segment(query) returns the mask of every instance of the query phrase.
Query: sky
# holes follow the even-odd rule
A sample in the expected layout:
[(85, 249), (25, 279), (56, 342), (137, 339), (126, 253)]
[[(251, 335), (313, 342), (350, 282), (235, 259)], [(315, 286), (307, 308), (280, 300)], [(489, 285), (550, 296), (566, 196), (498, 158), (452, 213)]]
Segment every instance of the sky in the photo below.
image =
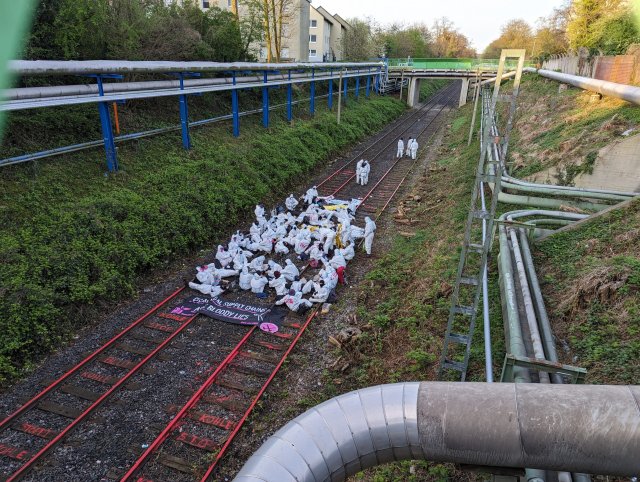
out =
[(469, 38), (478, 52), (482, 52), (489, 43), (500, 35), (500, 27), (511, 19), (522, 18), (534, 26), (537, 18), (551, 14), (553, 8), (562, 5), (564, 0), (393, 0), (311, 0), (314, 7), (322, 6), (332, 14), (338, 14), (345, 19), (353, 17), (370, 17), (382, 25), (394, 23), (425, 23), (430, 26), (436, 18), (447, 17), (455, 24), (459, 31)]

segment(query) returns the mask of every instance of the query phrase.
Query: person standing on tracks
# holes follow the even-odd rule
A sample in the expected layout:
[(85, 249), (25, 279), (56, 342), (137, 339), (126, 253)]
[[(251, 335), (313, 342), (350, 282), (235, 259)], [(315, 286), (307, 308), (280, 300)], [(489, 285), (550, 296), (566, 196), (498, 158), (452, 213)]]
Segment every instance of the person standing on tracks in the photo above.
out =
[(282, 298), (275, 302), (276, 305), (280, 305), (285, 304), (291, 311), (299, 313), (303, 313), (307, 311), (312, 305), (312, 304), (309, 300), (302, 298), (302, 294), (301, 292), (290, 289), (288, 293)]
[(362, 185), (362, 177), (363, 163), (366, 162), (362, 159), (361, 158), (356, 165), (356, 181), (358, 185)]
[(365, 218), (364, 239), (364, 244), (365, 250), (368, 256), (371, 256), (372, 245), (376, 228), (377, 228), (375, 222), (371, 218), (367, 217)]
[(411, 158), (412, 160), (416, 160), (419, 147), (418, 141), (414, 139), (412, 144), (411, 147)]
[(404, 138), (400, 138), (398, 141), (397, 148), (397, 158), (399, 159), (403, 157), (405, 145), (404, 142)]
[(363, 161), (361, 176), (361, 185), (364, 185), (363, 186), (368, 184), (369, 174), (371, 169), (371, 165), (370, 165), (367, 160)]
[(413, 145), (414, 140), (413, 138), (409, 138), (409, 139), (406, 146), (405, 157), (410, 157), (411, 149), (412, 143)]

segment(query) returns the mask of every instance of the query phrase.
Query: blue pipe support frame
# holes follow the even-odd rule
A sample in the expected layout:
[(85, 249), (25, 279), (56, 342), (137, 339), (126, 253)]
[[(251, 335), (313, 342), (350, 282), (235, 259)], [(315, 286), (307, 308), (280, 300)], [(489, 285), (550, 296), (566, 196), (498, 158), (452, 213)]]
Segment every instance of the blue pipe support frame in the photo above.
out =
[[(112, 126), (108, 102), (100, 102), (98, 105), (100, 119), (107, 164), (107, 168), (109, 172), (113, 172), (118, 171), (119, 167), (118, 163)], [(103, 82), (103, 78), (111, 78), (122, 79), (123, 77), (119, 75), (99, 75), (91, 76), (96, 78), (98, 86), (99, 96), (104, 96)]]
[[(315, 114), (315, 81), (313, 80), (310, 83), (310, 114), (313, 115)], [(315, 78), (315, 69), (312, 69), (312, 79), (316, 79)]]
[[(263, 126), (268, 129), (269, 125), (269, 95), (268, 86), (263, 87), (262, 98), (263, 96)], [(268, 71), (264, 71), (264, 83), (268, 85)]]
[[(112, 100), (108, 102), (98, 102), (103, 133), (102, 141), (97, 140), (13, 157), (0, 160), (0, 167), (36, 160), (79, 151), (104, 145), (107, 156), (107, 166), (110, 171), (116, 171), (118, 167), (115, 145), (116, 142), (121, 142), (182, 130), (182, 124), (173, 127), (154, 129), (147, 131), (123, 135), (115, 137), (113, 133), (109, 109)], [(189, 122), (187, 127), (193, 127), (223, 120), (234, 120), (234, 114), (231, 114), (199, 121)], [(121, 75), (114, 74), (86, 75), (96, 79), (100, 78), (98, 87), (100, 96), (105, 95), (101, 88), (102, 79), (110, 78), (123, 79)], [(286, 107), (288, 119), (292, 121), (292, 105), (300, 103), (304, 101), (293, 101), (291, 96), (291, 103), (288, 102), (279, 106), (268, 107), (267, 118), (269, 111), (278, 107)], [(329, 81), (329, 95), (316, 96), (316, 98), (327, 97), (330, 109), (333, 104), (332, 100), (335, 93), (333, 81)], [(264, 113), (262, 109), (245, 112), (240, 112), (238, 104), (238, 114), (235, 120), (236, 125), (239, 131), (239, 117), (252, 114)], [(378, 67), (378, 72), (374, 74), (374, 82), (378, 83), (381, 71)], [(238, 85), (232, 92), (239, 92), (243, 87)], [(345, 81), (344, 95), (346, 96), (348, 88)], [(292, 82), (288, 87), (288, 95), (292, 88)], [(125, 101), (128, 99), (118, 99), (114, 102)], [(193, 73), (185, 72), (185, 76), (193, 75)], [(330, 75), (333, 80), (333, 72), (331, 68)], [(289, 81), (291, 81), (291, 71), (289, 71)]]
[[(190, 150), (192, 146), (191, 141), (189, 130), (188, 109), (187, 95), (183, 94), (179, 96), (180, 111), (181, 129), (183, 145), (184, 149)], [(180, 90), (184, 90), (184, 79), (185, 73), (179, 73)]]
[(370, 67), (368, 70), (369, 75), (367, 75), (366, 80), (366, 88), (365, 92), (366, 98), (369, 98), (370, 94), (370, 86), (371, 82)]
[[(233, 136), (238, 138), (240, 134), (239, 111), (239, 93), (237, 88), (232, 91), (232, 104), (233, 126)], [(237, 84), (236, 72), (232, 72), (233, 81), (233, 85)]]
[[(287, 87), (287, 120), (292, 123), (293, 117), (293, 100), (292, 85), (290, 82)], [(288, 80), (291, 81), (291, 70), (289, 70), (288, 75)]]
[(356, 77), (356, 84), (355, 95), (356, 101), (359, 97), (360, 85), (360, 77)]
[(328, 106), (329, 110), (333, 110), (333, 70), (329, 68), (330, 78), (328, 88)]

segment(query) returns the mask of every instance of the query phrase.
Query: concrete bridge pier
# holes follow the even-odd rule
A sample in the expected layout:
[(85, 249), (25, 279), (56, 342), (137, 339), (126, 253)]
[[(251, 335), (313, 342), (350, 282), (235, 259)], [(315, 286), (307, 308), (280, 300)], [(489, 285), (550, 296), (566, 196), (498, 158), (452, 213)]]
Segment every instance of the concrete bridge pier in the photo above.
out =
[(419, 103), (420, 91), (420, 85), (421, 79), (416, 77), (411, 77), (409, 82), (407, 99), (407, 103), (409, 107), (415, 107)]
[(469, 87), (469, 83), (470, 83), (469, 79), (461, 79), (462, 83), (459, 102), (459, 107), (466, 105)]

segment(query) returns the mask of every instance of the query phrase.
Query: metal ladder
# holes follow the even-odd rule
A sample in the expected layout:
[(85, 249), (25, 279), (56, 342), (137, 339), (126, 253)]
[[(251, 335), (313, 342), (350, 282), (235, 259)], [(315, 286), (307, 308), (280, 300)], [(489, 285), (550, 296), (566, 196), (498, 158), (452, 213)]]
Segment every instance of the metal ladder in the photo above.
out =
[[(510, 49), (502, 51), (490, 106), (481, 137), (481, 150), (465, 232), (454, 289), (453, 289), (444, 346), (438, 370), (438, 378), (450, 380), (454, 376), (465, 382), (482, 285), (482, 279), (491, 245), (494, 222), (503, 169), (503, 162), (514, 117), (526, 50)], [(505, 67), (505, 61), (509, 58), (518, 58), (518, 63), (512, 92), (508, 94), (500, 94), (500, 86)], [(498, 102), (508, 103), (508, 111), (502, 137), (491, 135), (491, 120), (496, 116), (496, 108)], [(484, 191), (485, 184), (494, 185), (489, 206), (484, 206)], [(495, 143), (498, 149), (498, 159), (494, 158), (489, 151)]]

